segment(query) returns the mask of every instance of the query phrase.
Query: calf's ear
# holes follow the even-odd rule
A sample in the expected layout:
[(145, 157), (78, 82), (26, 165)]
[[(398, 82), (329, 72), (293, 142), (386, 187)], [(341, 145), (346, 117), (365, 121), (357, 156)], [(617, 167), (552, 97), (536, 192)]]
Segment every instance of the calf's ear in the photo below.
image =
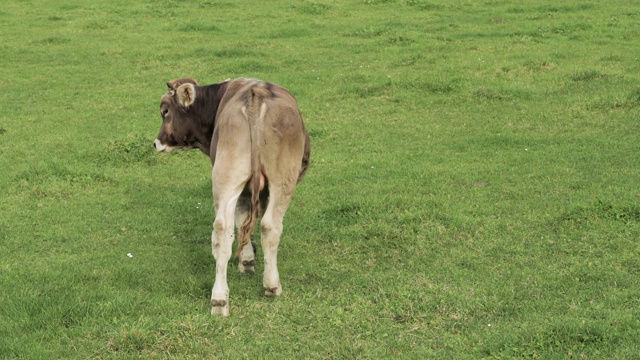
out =
[(184, 107), (188, 107), (192, 105), (195, 101), (196, 93), (194, 85), (190, 83), (180, 85), (176, 91), (178, 100), (178, 102)]

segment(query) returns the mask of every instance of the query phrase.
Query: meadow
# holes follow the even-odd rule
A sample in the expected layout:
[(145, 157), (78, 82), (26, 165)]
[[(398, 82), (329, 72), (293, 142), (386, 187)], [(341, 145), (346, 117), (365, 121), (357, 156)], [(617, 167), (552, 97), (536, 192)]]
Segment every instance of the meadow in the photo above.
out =
[[(82, 359), (376, 359), (640, 358), (640, 9), (636, 1), (397, 0), (241, 1), (210, 0), (80, 1), (7, 0), (0, 11), (0, 359)], [(278, 261), (284, 294), (276, 299), (263, 297), (259, 247), (255, 275), (239, 274), (234, 260), (229, 264), (230, 318), (209, 315), (209, 299), (215, 271), (210, 242), (213, 217), (209, 159), (196, 150), (157, 154), (152, 145), (161, 123), (158, 108), (167, 81), (189, 75), (206, 84), (243, 76), (281, 83), (296, 96), (312, 141), (311, 167), (286, 214)]]

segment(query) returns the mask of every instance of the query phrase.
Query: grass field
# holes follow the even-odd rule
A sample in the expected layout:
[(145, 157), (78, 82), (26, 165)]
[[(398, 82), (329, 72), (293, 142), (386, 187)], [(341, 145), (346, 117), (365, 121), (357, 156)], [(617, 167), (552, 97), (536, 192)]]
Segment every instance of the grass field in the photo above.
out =
[[(0, 7), (0, 357), (10, 359), (115, 358), (324, 359), (378, 358), (451, 359), (568, 358), (639, 359), (640, 353), (640, 10), (636, 1), (397, 0), (241, 1), (8, 1)], [(210, 247), (212, 212), (209, 160), (198, 151), (157, 154), (151, 147), (161, 122), (157, 108), (167, 80), (186, 76), (210, 83), (245, 75), (280, 83), (296, 95), (312, 139), (312, 165), (285, 218), (279, 265), (284, 294), (275, 300), (262, 296), (261, 250), (255, 276), (237, 273), (234, 260), (229, 266), (230, 318), (210, 317), (209, 300), (215, 269)]]

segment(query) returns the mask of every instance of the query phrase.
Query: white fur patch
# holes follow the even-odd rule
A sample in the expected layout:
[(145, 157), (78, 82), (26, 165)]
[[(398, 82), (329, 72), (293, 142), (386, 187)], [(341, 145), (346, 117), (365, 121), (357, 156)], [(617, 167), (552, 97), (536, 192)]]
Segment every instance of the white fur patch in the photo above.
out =
[(264, 120), (267, 109), (267, 105), (266, 103), (262, 103), (260, 109), (260, 113), (259, 115), (261, 120)]
[(174, 148), (167, 145), (161, 143), (159, 139), (156, 139), (154, 142), (155, 147), (158, 152), (170, 152), (174, 150)]

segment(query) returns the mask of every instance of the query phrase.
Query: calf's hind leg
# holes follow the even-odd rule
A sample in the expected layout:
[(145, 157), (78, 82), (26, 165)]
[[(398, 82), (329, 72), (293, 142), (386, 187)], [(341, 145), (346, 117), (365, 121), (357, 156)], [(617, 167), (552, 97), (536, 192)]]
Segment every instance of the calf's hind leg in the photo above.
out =
[[(216, 214), (213, 226), (212, 237), (212, 252), (216, 262), (216, 274), (211, 297), (211, 314), (216, 315), (229, 316), (229, 290), (227, 282), (227, 267), (231, 256), (234, 237), (234, 215), (238, 200), (245, 184), (250, 175), (248, 170), (244, 171), (241, 169), (248, 169), (248, 166), (226, 167), (221, 164), (215, 164), (212, 174), (213, 181), (214, 206)], [(239, 161), (239, 165), (243, 164)]]
[(280, 238), (283, 227), (283, 219), (292, 197), (295, 186), (295, 182), (289, 182), (294, 185), (288, 187), (280, 186), (274, 186), (270, 184), (269, 189), (271, 193), (268, 205), (261, 221), (261, 243), (264, 256), (264, 264), (263, 285), (266, 296), (280, 295), (282, 291), (277, 264), (277, 255)]

